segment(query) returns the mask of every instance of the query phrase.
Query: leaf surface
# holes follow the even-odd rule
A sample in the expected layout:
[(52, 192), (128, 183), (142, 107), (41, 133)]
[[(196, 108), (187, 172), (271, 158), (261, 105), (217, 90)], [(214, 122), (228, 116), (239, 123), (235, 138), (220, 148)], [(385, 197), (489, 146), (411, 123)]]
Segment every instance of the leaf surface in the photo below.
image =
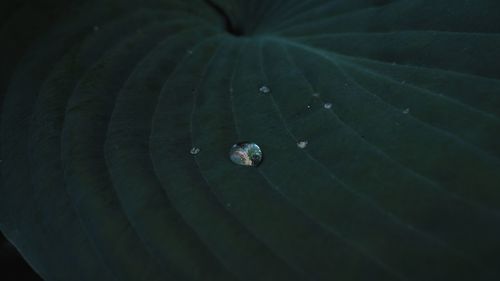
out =
[[(52, 11), (67, 10), (56, 17), (39, 16), (31, 22), (20, 19), (48, 8), (27, 3), (11, 6), (16, 12), (2, 21), (2, 58), (9, 63), (2, 76), (0, 229), (45, 280), (472, 280), (499, 280), (500, 254), (500, 54), (499, 2), (486, 0), (474, 1), (279, 0), (275, 1), (117, 1), (97, 1), (51, 2)], [(256, 142), (263, 150), (264, 160), (257, 168), (234, 165), (228, 155), (231, 145), (244, 141)], [(35, 28), (44, 32), (33, 38)], [(21, 38), (18, 50), (13, 38)]]

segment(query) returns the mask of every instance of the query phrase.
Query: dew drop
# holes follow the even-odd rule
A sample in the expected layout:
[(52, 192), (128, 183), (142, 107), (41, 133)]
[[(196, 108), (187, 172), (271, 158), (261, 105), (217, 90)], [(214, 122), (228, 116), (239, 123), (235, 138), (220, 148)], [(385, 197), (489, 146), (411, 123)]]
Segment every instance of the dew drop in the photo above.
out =
[(324, 103), (323, 107), (326, 109), (331, 109), (332, 107), (332, 103)]
[(260, 148), (257, 144), (249, 142), (242, 142), (233, 145), (230, 150), (229, 154), (231, 161), (238, 165), (249, 166), (258, 166), (262, 161), (263, 156), (262, 152)]
[(266, 94), (270, 92), (270, 88), (264, 85), (265, 86), (261, 86), (259, 89), (260, 92)]
[(306, 148), (307, 144), (308, 146), (308, 141), (302, 140), (304, 141), (301, 141), (297, 142), (297, 147), (302, 149)]
[(197, 155), (200, 151), (200, 149), (196, 147), (192, 147), (194, 148), (191, 148), (190, 153), (192, 155)]
[(403, 114), (407, 114), (410, 113), (410, 108), (407, 108), (402, 111)]

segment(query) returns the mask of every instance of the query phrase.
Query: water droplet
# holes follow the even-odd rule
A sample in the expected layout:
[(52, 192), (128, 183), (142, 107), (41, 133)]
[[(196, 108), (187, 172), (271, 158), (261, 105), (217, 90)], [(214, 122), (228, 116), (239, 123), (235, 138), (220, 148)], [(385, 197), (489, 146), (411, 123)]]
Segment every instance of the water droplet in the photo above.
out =
[(410, 108), (407, 108), (403, 110), (402, 113), (404, 114), (408, 114), (410, 112)]
[(323, 107), (326, 109), (331, 109), (332, 107), (332, 103), (324, 103)]
[(310, 109), (311, 109), (311, 105), (307, 105), (307, 108)]
[(262, 152), (260, 148), (257, 144), (249, 142), (242, 142), (233, 145), (230, 150), (229, 154), (231, 161), (239, 165), (248, 166), (258, 166), (262, 161), (263, 156)]
[(315, 98), (319, 98), (320, 96), (320, 94), (316, 92), (311, 95)]
[(265, 86), (260, 87), (259, 90), (260, 92), (265, 94), (270, 92), (270, 88), (264, 85)]
[(302, 149), (306, 148), (307, 144), (308, 146), (308, 141), (304, 141), (306, 140), (297, 142), (297, 147), (298, 147)]
[(197, 155), (200, 151), (200, 149), (196, 147), (192, 147), (194, 148), (191, 148), (190, 153), (192, 155)]

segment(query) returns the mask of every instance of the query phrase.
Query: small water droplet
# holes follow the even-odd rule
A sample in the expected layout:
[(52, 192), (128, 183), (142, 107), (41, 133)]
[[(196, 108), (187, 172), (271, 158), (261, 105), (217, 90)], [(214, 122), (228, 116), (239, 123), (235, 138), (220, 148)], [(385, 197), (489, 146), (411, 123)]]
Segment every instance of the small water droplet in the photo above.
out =
[(326, 109), (331, 109), (332, 107), (332, 103), (326, 102), (328, 103), (324, 103), (323, 107)]
[(229, 154), (231, 161), (239, 165), (248, 166), (258, 166), (262, 161), (263, 156), (262, 152), (260, 148), (257, 144), (249, 142), (242, 142), (233, 145), (230, 150)]
[(259, 89), (260, 92), (265, 94), (270, 92), (270, 88), (264, 85), (265, 86), (261, 86)]
[(194, 148), (191, 148), (190, 153), (192, 155), (197, 155), (200, 151), (200, 149), (196, 147), (192, 147)]
[(308, 146), (308, 141), (302, 140), (304, 141), (301, 141), (297, 142), (297, 147), (301, 148), (302, 149), (306, 148), (307, 144)]
[(403, 110), (402, 113), (404, 114), (408, 114), (410, 112), (410, 108), (407, 108)]
[(320, 96), (320, 94), (316, 92), (311, 95), (315, 98), (319, 98)]
[(310, 109), (311, 109), (311, 105), (307, 105), (307, 108)]

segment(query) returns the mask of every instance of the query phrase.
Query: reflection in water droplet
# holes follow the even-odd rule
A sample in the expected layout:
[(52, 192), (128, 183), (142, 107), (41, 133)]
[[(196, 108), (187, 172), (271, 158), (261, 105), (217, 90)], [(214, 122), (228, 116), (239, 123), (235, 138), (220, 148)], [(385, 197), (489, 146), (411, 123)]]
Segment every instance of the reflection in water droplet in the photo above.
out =
[(404, 114), (408, 114), (410, 112), (410, 108), (407, 108), (403, 110), (402, 113)]
[(308, 145), (308, 141), (301, 141), (297, 142), (297, 147), (298, 147), (302, 149), (303, 149)]
[(270, 88), (264, 85), (265, 86), (260, 87), (259, 90), (261, 93), (268, 93), (270, 92)]
[(332, 107), (332, 103), (324, 103), (324, 105), (323, 105), (325, 109), (331, 109)]
[(200, 151), (200, 149), (196, 147), (192, 147), (194, 148), (191, 148), (190, 153), (192, 155), (197, 155)]
[(260, 148), (257, 144), (248, 142), (242, 142), (233, 145), (230, 150), (229, 154), (231, 161), (239, 165), (248, 166), (258, 166), (262, 161), (263, 154)]

